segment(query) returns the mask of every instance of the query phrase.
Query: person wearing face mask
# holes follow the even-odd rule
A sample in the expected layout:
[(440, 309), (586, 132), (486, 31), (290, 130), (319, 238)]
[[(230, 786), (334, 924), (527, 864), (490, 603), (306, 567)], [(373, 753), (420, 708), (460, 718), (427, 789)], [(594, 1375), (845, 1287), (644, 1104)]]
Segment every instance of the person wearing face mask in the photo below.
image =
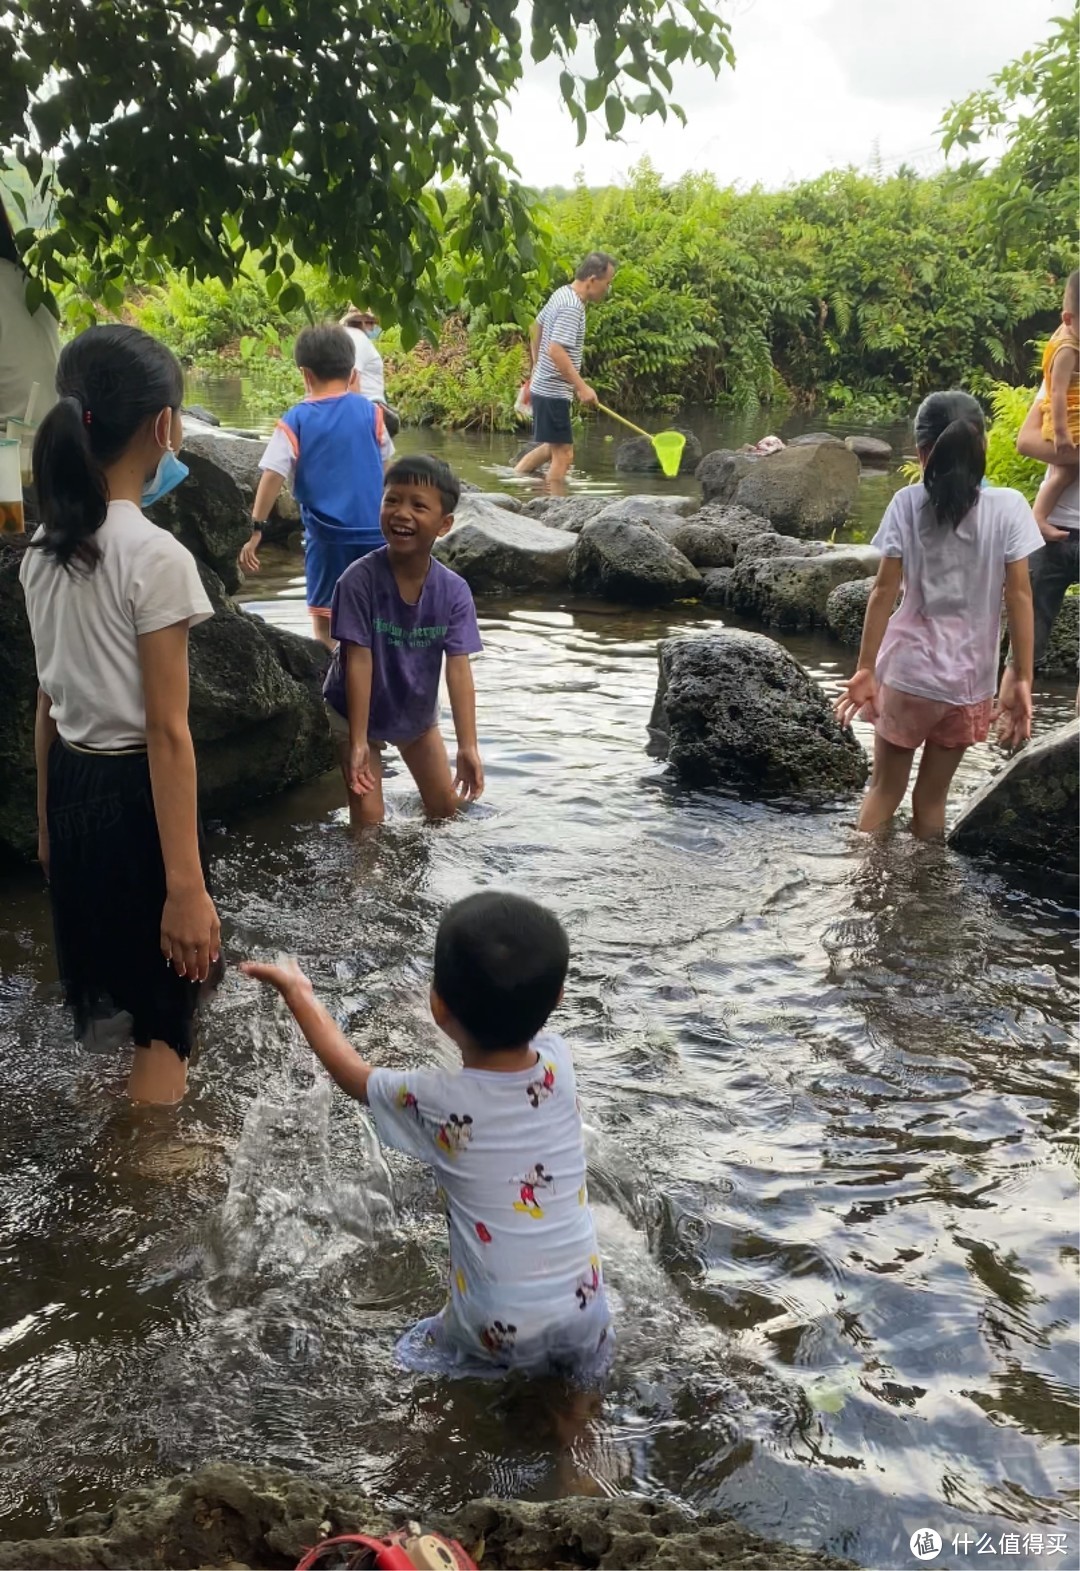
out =
[(351, 306), (339, 322), (346, 329), (354, 346), (356, 370), (361, 394), (383, 408), (386, 430), (391, 437), (396, 436), (400, 427), (400, 415), (386, 402), (384, 361), (375, 345), (382, 332), (376, 318), (370, 311)]
[(71, 341), (60, 354), (56, 380), (57, 401), (40, 426), (33, 453), (41, 522), (19, 570), (34, 644), (39, 687), (35, 729), (40, 860), (48, 878), (59, 972), (80, 1038), (111, 1015), (128, 1015), (135, 1054), (127, 1091), (136, 1102), (170, 1104), (183, 1097), (199, 995), (220, 967), (220, 924), (208, 887), (198, 818), (195, 757), (188, 719), (188, 631), (213, 613), (193, 557), (172, 534), (150, 522), (143, 511), (187, 476), (175, 453), (181, 438), (182, 372), (172, 352), (144, 332), (119, 324), (92, 327)]

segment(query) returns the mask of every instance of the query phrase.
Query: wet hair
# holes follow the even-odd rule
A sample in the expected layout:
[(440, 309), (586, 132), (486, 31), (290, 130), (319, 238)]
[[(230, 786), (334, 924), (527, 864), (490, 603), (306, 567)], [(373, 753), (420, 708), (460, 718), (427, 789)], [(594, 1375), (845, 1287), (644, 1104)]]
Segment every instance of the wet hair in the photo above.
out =
[(430, 455), (414, 455), (397, 458), (385, 473), (384, 488), (392, 484), (425, 486), (435, 489), (439, 492), (444, 517), (453, 514), (460, 500), (461, 484), (445, 461)]
[(607, 253), (599, 251), (595, 251), (588, 254), (579, 265), (575, 273), (575, 281), (582, 282), (592, 279), (605, 277), (609, 270), (614, 271), (617, 265), (614, 258)]
[(1080, 271), (1072, 271), (1066, 281), (1064, 293), (1063, 309), (1075, 317), (1080, 315)]
[(985, 419), (981, 407), (972, 396), (960, 390), (931, 393), (918, 408), (914, 424), (915, 441), (920, 453), (930, 449), (923, 468), (923, 484), (938, 523), (956, 528), (975, 504), (985, 472), (986, 456)]
[(304, 328), (298, 335), (294, 350), (294, 359), (298, 368), (308, 371), (318, 382), (349, 381), (355, 366), (355, 352), (353, 343), (342, 326), (333, 323)]
[(340, 320), (340, 325), (344, 328), (351, 328), (363, 331), (368, 324), (374, 324), (377, 320), (372, 312), (351, 305)]
[(105, 467), (119, 459), (145, 424), (166, 408), (178, 410), (183, 398), (183, 375), (178, 361), (167, 347), (137, 327), (119, 324), (90, 327), (66, 345), (59, 356), (56, 378), (58, 401), (44, 417), (34, 442), (33, 463), (43, 535), (35, 544), (68, 571), (75, 565), (92, 572), (101, 554), (94, 536), (104, 521), (109, 503)]
[(435, 943), (434, 987), (444, 1003), (477, 1047), (489, 1053), (529, 1043), (543, 1027), (559, 1001), (569, 963), (568, 937), (556, 917), (533, 901), (509, 893), (488, 890), (466, 897), (447, 910), (440, 923)]

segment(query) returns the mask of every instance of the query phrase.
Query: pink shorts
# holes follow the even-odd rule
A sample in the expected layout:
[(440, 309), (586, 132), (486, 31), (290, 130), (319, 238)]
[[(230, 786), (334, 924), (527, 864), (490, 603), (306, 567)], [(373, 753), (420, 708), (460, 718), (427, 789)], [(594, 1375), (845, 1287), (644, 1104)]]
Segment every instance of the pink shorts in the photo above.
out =
[(860, 717), (873, 723), (877, 734), (896, 747), (913, 750), (925, 742), (949, 749), (964, 748), (987, 739), (989, 732), (994, 700), (987, 699), (975, 704), (955, 705), (922, 697), (882, 684), (878, 693), (879, 714), (875, 717), (866, 708)]

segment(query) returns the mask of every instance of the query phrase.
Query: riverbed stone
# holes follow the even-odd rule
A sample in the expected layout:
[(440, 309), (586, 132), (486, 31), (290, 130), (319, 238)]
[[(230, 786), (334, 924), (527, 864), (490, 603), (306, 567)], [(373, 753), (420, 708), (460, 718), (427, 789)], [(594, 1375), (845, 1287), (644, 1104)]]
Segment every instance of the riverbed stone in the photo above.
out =
[(882, 439), (860, 434), (850, 435), (844, 439), (844, 444), (863, 464), (874, 467), (885, 467), (893, 458), (893, 450), (891, 444)]
[(147, 516), (176, 535), (196, 557), (212, 568), (231, 594), (239, 588), (241, 579), (237, 558), (251, 531), (250, 507), (237, 483), (220, 465), (197, 452), (184, 450), (184, 459), (191, 472), (181, 485), (153, 505)]
[(840, 441), (790, 447), (764, 458), (722, 450), (707, 454), (696, 470), (704, 502), (737, 503), (769, 519), (780, 533), (809, 537), (822, 534), (842, 524), (852, 510), (858, 491), (859, 461)]
[(696, 499), (692, 496), (639, 494), (606, 499), (606, 506), (594, 516), (612, 520), (623, 520), (652, 522), (658, 519), (665, 522), (695, 513), (698, 509)]
[(510, 513), (480, 495), (463, 498), (452, 531), (436, 542), (434, 554), (437, 558), (462, 576), (476, 593), (496, 593), (508, 590), (540, 590), (565, 588), (569, 580), (569, 562), (577, 542), (572, 534), (546, 526), (534, 519)]
[[(325, 772), (335, 763), (320, 696), (328, 658), (323, 648), (244, 612), (227, 596), (221, 580), (204, 561), (198, 568), (216, 614), (190, 631), (190, 720), (198, 764), (200, 799), (205, 815), (218, 817)], [(0, 708), (0, 862), (29, 861), (36, 852), (36, 823), (33, 721), (37, 686), (32, 644), (17, 572), (26, 540), (0, 539), (0, 684), (5, 696)]]
[(735, 554), (735, 565), (779, 557), (805, 557), (823, 555), (829, 548), (826, 542), (798, 539), (794, 537), (773, 533), (754, 535), (738, 543)]
[(704, 587), (702, 598), (707, 605), (722, 609), (731, 609), (731, 585), (735, 570), (729, 566), (721, 566), (703, 571)]
[(744, 561), (736, 566), (732, 581), (733, 604), (742, 614), (755, 616), (768, 626), (793, 631), (827, 626), (827, 598), (838, 584), (860, 577), (873, 577), (877, 571), (879, 556), (871, 547), (846, 547), (812, 556), (783, 556), (770, 559)]
[[(661, 466), (652, 441), (644, 437), (633, 437), (621, 441), (616, 448), (615, 465), (617, 471), (637, 473), (662, 473)], [(683, 434), (686, 440), (680, 463), (679, 474), (691, 474), (704, 454), (696, 434), (679, 425), (666, 428)]]
[(1044, 657), (1037, 668), (1041, 674), (1071, 680), (1077, 678), (1078, 666), (1078, 647), (1080, 643), (1080, 595), (1066, 595), (1054, 624)]
[(830, 632), (845, 646), (856, 649), (860, 647), (867, 603), (873, 586), (873, 579), (863, 578), (858, 580), (841, 582), (831, 591), (826, 602), (825, 620)]
[(698, 596), (705, 586), (696, 568), (646, 523), (598, 518), (584, 525), (570, 560), (570, 583), (579, 592), (633, 604), (663, 604)]
[(449, 1513), (425, 1512), (419, 1504), (400, 1500), (381, 1505), (351, 1483), (222, 1460), (189, 1474), (146, 1482), (122, 1492), (107, 1511), (85, 1511), (63, 1522), (58, 1532), (37, 1540), (0, 1541), (0, 1571), (85, 1571), (89, 1568), (139, 1567), (151, 1571), (180, 1567), (290, 1567), (324, 1538), (357, 1532), (379, 1537), (417, 1516), (425, 1529), (455, 1538), (485, 1571), (505, 1571), (509, 1568), (576, 1566), (619, 1571), (631, 1566), (648, 1571), (672, 1571), (691, 1566), (707, 1571), (754, 1571), (781, 1563), (789, 1571), (849, 1571), (853, 1562), (767, 1540), (731, 1519), (641, 1497), (573, 1498), (539, 1503), (500, 1499), (474, 1500)]
[(844, 439), (840, 438), (836, 433), (824, 431), (815, 431), (801, 434), (789, 439), (786, 445), (790, 447), (805, 447), (836, 445), (844, 445)]
[(849, 728), (839, 726), (826, 696), (798, 662), (777, 642), (761, 634), (725, 629), (705, 636), (667, 639), (660, 642), (658, 687), (649, 728), (649, 754), (668, 761), (678, 776), (689, 784), (719, 786), (760, 798), (782, 798), (811, 805), (823, 805), (862, 787), (868, 772), (867, 756)]
[(993, 857), (997, 861), (1031, 867), (1075, 877), (1079, 871), (1077, 825), (1080, 814), (1080, 720), (1074, 720), (1039, 737), (1025, 747), (968, 802), (949, 835), (949, 843), (960, 851)]
[(515, 514), (523, 512), (522, 497), (503, 492), (465, 492), (463, 487), (462, 494), (462, 503), (459, 503), (458, 512), (467, 496), (477, 494), (481, 496), (485, 502)]
[(721, 530), (693, 518), (668, 525), (663, 536), (699, 570), (733, 567), (734, 554), (729, 536)]
[(610, 505), (612, 499), (608, 496), (581, 495), (582, 496), (550, 497), (546, 496), (533, 498), (523, 506), (523, 515), (538, 519), (546, 525), (574, 533), (579, 533), (584, 524), (596, 517)]
[[(249, 518), (261, 472), (258, 467), (266, 448), (266, 439), (238, 436), (227, 430), (209, 427), (198, 421), (185, 420), (183, 437), (179, 457), (190, 466), (192, 454), (208, 461), (224, 471), (239, 487)], [(297, 529), (300, 519), (299, 507), (286, 485), (282, 490), (262, 532), (267, 543), (282, 543)]]

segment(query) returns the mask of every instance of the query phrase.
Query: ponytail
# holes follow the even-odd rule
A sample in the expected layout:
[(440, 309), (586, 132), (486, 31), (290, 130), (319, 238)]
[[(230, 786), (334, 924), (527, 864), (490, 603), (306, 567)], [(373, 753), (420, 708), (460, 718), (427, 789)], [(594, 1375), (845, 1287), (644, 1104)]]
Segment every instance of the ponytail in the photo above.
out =
[(91, 573), (101, 556), (95, 536), (105, 519), (109, 501), (106, 469), (123, 455), (146, 422), (166, 408), (178, 410), (183, 398), (183, 372), (170, 350), (142, 330), (118, 323), (89, 328), (64, 347), (58, 362), (56, 385), (60, 400), (44, 418), (35, 440), (33, 461), (43, 532), (33, 543), (68, 572), (75, 566)]
[(985, 422), (981, 408), (973, 397), (959, 390), (931, 394), (920, 406), (915, 419), (915, 438), (923, 464), (923, 484), (937, 523), (955, 529), (975, 505), (985, 473), (986, 459)]
[(106, 517), (109, 497), (104, 471), (92, 452), (82, 402), (67, 394), (46, 415), (35, 438), (33, 460), (39, 506), (45, 533), (38, 543), (43, 551), (67, 571), (74, 565), (92, 572), (101, 554), (94, 536)]

